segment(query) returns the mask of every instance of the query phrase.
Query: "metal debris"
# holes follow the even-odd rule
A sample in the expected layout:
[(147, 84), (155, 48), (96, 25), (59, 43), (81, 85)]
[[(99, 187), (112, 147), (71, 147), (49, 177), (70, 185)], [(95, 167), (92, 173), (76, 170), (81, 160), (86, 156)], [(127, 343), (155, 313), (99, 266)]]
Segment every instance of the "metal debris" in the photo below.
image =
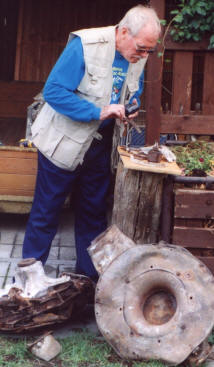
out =
[[(127, 247), (123, 235), (116, 226), (112, 226), (95, 240), (89, 249), (95, 266), (100, 273), (100, 277), (96, 287), (95, 300), (95, 313), (98, 326), (103, 335), (119, 355), (124, 359), (145, 360), (161, 360), (170, 365), (176, 365), (181, 363), (189, 357), (189, 361), (196, 365), (209, 355), (210, 348), (204, 342), (211, 332), (214, 324), (214, 278), (208, 268), (188, 251), (181, 247), (165, 243), (137, 245), (128, 240)], [(114, 248), (114, 242), (116, 247), (113, 257), (110, 250)], [(103, 255), (104, 266), (100, 263)]]
[(19, 263), (16, 270), (15, 283), (11, 285), (9, 291), (1, 290), (0, 305), (0, 331), (18, 333), (37, 330), (45, 326), (53, 325), (64, 322), (72, 317), (74, 312), (81, 311), (92, 298), (94, 293), (94, 286), (91, 280), (87, 277), (70, 273), (64, 273), (57, 279), (50, 278), (45, 275), (41, 262), (31, 259), (27, 259)]
[(51, 335), (51, 332), (45, 334), (32, 343), (33, 344), (28, 345), (28, 348), (32, 354), (46, 361), (49, 361), (54, 358), (60, 353), (62, 348), (58, 341)]

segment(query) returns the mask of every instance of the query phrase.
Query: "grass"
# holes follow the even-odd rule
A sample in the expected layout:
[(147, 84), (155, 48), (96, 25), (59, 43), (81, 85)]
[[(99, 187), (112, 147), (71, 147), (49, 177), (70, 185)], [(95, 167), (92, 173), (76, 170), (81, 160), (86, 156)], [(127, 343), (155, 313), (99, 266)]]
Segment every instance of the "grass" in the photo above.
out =
[(103, 339), (98, 337), (91, 333), (87, 332), (75, 332), (73, 335), (67, 338), (58, 340), (62, 347), (62, 352), (55, 358), (48, 362), (47, 362), (36, 357), (28, 350), (27, 344), (33, 341), (26, 338), (13, 339), (5, 336), (0, 336), (0, 366), (3, 367), (127, 367), (164, 367), (164, 364), (157, 362), (145, 362), (125, 361), (121, 360), (108, 344)]

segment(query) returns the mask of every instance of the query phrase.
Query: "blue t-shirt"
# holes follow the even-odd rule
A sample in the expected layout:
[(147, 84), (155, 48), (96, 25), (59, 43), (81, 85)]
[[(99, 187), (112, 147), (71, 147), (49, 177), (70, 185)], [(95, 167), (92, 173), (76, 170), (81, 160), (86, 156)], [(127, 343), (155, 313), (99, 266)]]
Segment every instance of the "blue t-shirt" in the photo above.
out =
[[(48, 78), (45, 84), (43, 92), (44, 98), (50, 105), (54, 109), (58, 112), (67, 116), (74, 120), (84, 122), (89, 122), (92, 120), (99, 120), (101, 109), (91, 102), (80, 98), (75, 92), (83, 77), (85, 72), (85, 66), (82, 43), (80, 37), (74, 37), (67, 45), (50, 73)], [(113, 84), (111, 102), (109, 103), (118, 103), (123, 83), (127, 74), (129, 62), (116, 50), (114, 62), (112, 66), (113, 68)], [(139, 81), (139, 89), (131, 99), (136, 98), (140, 105), (140, 98), (143, 88), (143, 72)]]

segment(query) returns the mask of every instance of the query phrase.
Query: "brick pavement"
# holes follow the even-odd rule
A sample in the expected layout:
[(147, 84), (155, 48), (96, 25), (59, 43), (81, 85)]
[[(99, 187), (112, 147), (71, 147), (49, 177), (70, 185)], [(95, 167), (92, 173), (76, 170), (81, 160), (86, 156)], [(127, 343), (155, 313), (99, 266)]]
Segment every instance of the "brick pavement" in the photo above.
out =
[[(18, 214), (8, 214), (0, 213), (0, 288), (4, 288), (7, 284), (11, 284), (17, 264), (21, 259), (22, 246), (28, 215)], [(51, 277), (57, 277), (61, 272), (65, 271), (74, 272), (76, 254), (75, 249), (73, 222), (73, 216), (70, 210), (66, 209), (62, 214), (58, 230), (53, 242), (52, 245), (48, 260), (45, 266), (45, 273)]]

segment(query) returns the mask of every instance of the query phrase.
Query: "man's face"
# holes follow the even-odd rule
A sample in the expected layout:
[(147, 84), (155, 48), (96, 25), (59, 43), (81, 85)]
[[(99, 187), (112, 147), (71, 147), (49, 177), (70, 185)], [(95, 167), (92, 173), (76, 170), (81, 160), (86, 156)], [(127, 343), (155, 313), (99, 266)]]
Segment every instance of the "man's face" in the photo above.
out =
[(120, 35), (120, 39), (117, 46), (117, 50), (122, 54), (125, 59), (131, 63), (136, 63), (142, 58), (147, 58), (148, 54), (154, 52), (157, 42), (158, 38), (158, 34), (149, 26), (143, 28), (134, 36), (132, 36), (128, 29), (124, 27), (120, 30), (121, 34)]

